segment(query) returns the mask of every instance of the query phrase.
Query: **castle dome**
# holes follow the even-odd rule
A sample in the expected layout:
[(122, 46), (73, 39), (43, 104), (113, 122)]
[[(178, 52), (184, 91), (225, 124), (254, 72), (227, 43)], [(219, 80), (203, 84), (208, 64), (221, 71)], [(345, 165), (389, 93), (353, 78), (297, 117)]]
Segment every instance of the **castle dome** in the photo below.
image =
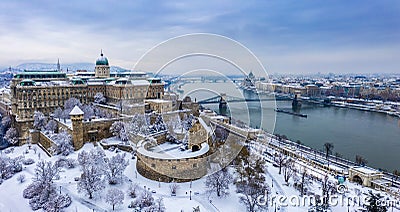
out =
[(109, 63), (107, 57), (104, 56), (102, 52), (102, 50), (100, 56), (96, 61), (96, 65), (109, 65)]

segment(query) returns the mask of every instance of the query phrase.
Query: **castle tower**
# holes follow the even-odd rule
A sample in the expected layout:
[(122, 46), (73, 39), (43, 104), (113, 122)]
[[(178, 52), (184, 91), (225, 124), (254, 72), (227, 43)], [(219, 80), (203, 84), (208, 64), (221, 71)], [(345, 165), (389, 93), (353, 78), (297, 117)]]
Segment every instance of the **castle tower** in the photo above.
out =
[(188, 148), (194, 152), (200, 150), (201, 148), (202, 143), (204, 143), (208, 141), (209, 137), (208, 138), (208, 133), (204, 126), (205, 125), (204, 121), (199, 119), (194, 124), (189, 130), (188, 137)]
[(72, 123), (72, 131), (73, 133), (72, 138), (74, 149), (76, 150), (80, 149), (83, 145), (83, 118), (84, 112), (77, 106), (75, 106), (69, 115), (71, 119)]
[(107, 57), (104, 56), (101, 49), (101, 52), (100, 57), (96, 60), (95, 73), (95, 77), (98, 78), (109, 78), (110, 76), (110, 68), (109, 63)]

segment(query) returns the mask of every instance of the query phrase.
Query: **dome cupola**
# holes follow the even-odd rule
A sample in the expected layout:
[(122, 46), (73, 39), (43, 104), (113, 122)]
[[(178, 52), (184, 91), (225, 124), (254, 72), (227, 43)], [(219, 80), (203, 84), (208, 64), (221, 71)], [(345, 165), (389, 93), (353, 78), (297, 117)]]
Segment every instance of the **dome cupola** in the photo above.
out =
[(107, 57), (104, 56), (102, 52), (102, 49), (101, 52), (100, 56), (96, 61), (96, 65), (109, 65), (109, 63)]

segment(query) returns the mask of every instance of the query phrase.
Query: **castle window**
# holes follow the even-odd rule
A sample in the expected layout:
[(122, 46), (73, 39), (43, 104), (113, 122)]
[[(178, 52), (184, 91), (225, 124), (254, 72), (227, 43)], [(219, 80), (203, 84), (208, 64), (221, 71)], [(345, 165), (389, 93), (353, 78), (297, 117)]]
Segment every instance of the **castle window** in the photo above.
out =
[(172, 169), (175, 170), (176, 168), (176, 166), (172, 166)]
[(151, 164), (151, 167), (154, 168), (157, 166), (155, 164)]
[(194, 163), (193, 166), (193, 168), (197, 168), (197, 163)]

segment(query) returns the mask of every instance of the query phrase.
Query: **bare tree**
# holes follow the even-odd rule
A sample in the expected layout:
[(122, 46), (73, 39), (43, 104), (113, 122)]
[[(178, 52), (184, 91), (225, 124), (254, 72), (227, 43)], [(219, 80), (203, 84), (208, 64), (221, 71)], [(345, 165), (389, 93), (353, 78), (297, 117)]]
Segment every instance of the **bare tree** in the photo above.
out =
[(356, 164), (362, 166), (366, 165), (368, 162), (365, 158), (359, 155), (356, 155), (355, 158)]
[(180, 187), (177, 183), (173, 182), (169, 187), (172, 195), (176, 195), (178, 190)]
[(295, 175), (295, 188), (296, 188), (300, 191), (300, 195), (303, 196), (305, 193), (310, 182), (309, 183), (309, 179), (307, 169), (308, 168), (304, 167), (300, 170), (300, 176)]
[(323, 180), (322, 183), (322, 188), (323, 206), (326, 208), (330, 207), (329, 206), (329, 201), (330, 195), (336, 193), (336, 184), (334, 182), (330, 181), (328, 175), (326, 175)]
[(327, 161), (328, 159), (329, 154), (332, 154), (332, 149), (333, 151), (334, 145), (332, 143), (328, 142), (327, 142), (325, 143), (324, 144), (324, 148), (326, 155), (325, 154)]
[(285, 163), (288, 159), (287, 156), (286, 156), (282, 153), (275, 153), (274, 162), (275, 160), (275, 162), (278, 166), (279, 170), (279, 174), (281, 174), (282, 168)]
[(223, 169), (212, 174), (207, 176), (205, 184), (209, 191), (210, 192), (216, 192), (216, 193), (218, 197), (223, 196), (229, 195), (229, 184), (232, 182), (233, 178), (232, 176), (226, 168)]
[(136, 198), (138, 195), (138, 193), (140, 189), (139, 185), (136, 183), (133, 184), (133, 182), (129, 187), (127, 193), (131, 198)]
[(112, 206), (114, 212), (115, 206), (115, 205), (119, 205), (123, 204), (124, 197), (124, 193), (120, 190), (115, 188), (109, 189), (106, 195), (106, 202)]
[(290, 179), (295, 173), (296, 172), (295, 165), (294, 161), (292, 159), (288, 158), (283, 164), (283, 174), (285, 182), (288, 183)]

